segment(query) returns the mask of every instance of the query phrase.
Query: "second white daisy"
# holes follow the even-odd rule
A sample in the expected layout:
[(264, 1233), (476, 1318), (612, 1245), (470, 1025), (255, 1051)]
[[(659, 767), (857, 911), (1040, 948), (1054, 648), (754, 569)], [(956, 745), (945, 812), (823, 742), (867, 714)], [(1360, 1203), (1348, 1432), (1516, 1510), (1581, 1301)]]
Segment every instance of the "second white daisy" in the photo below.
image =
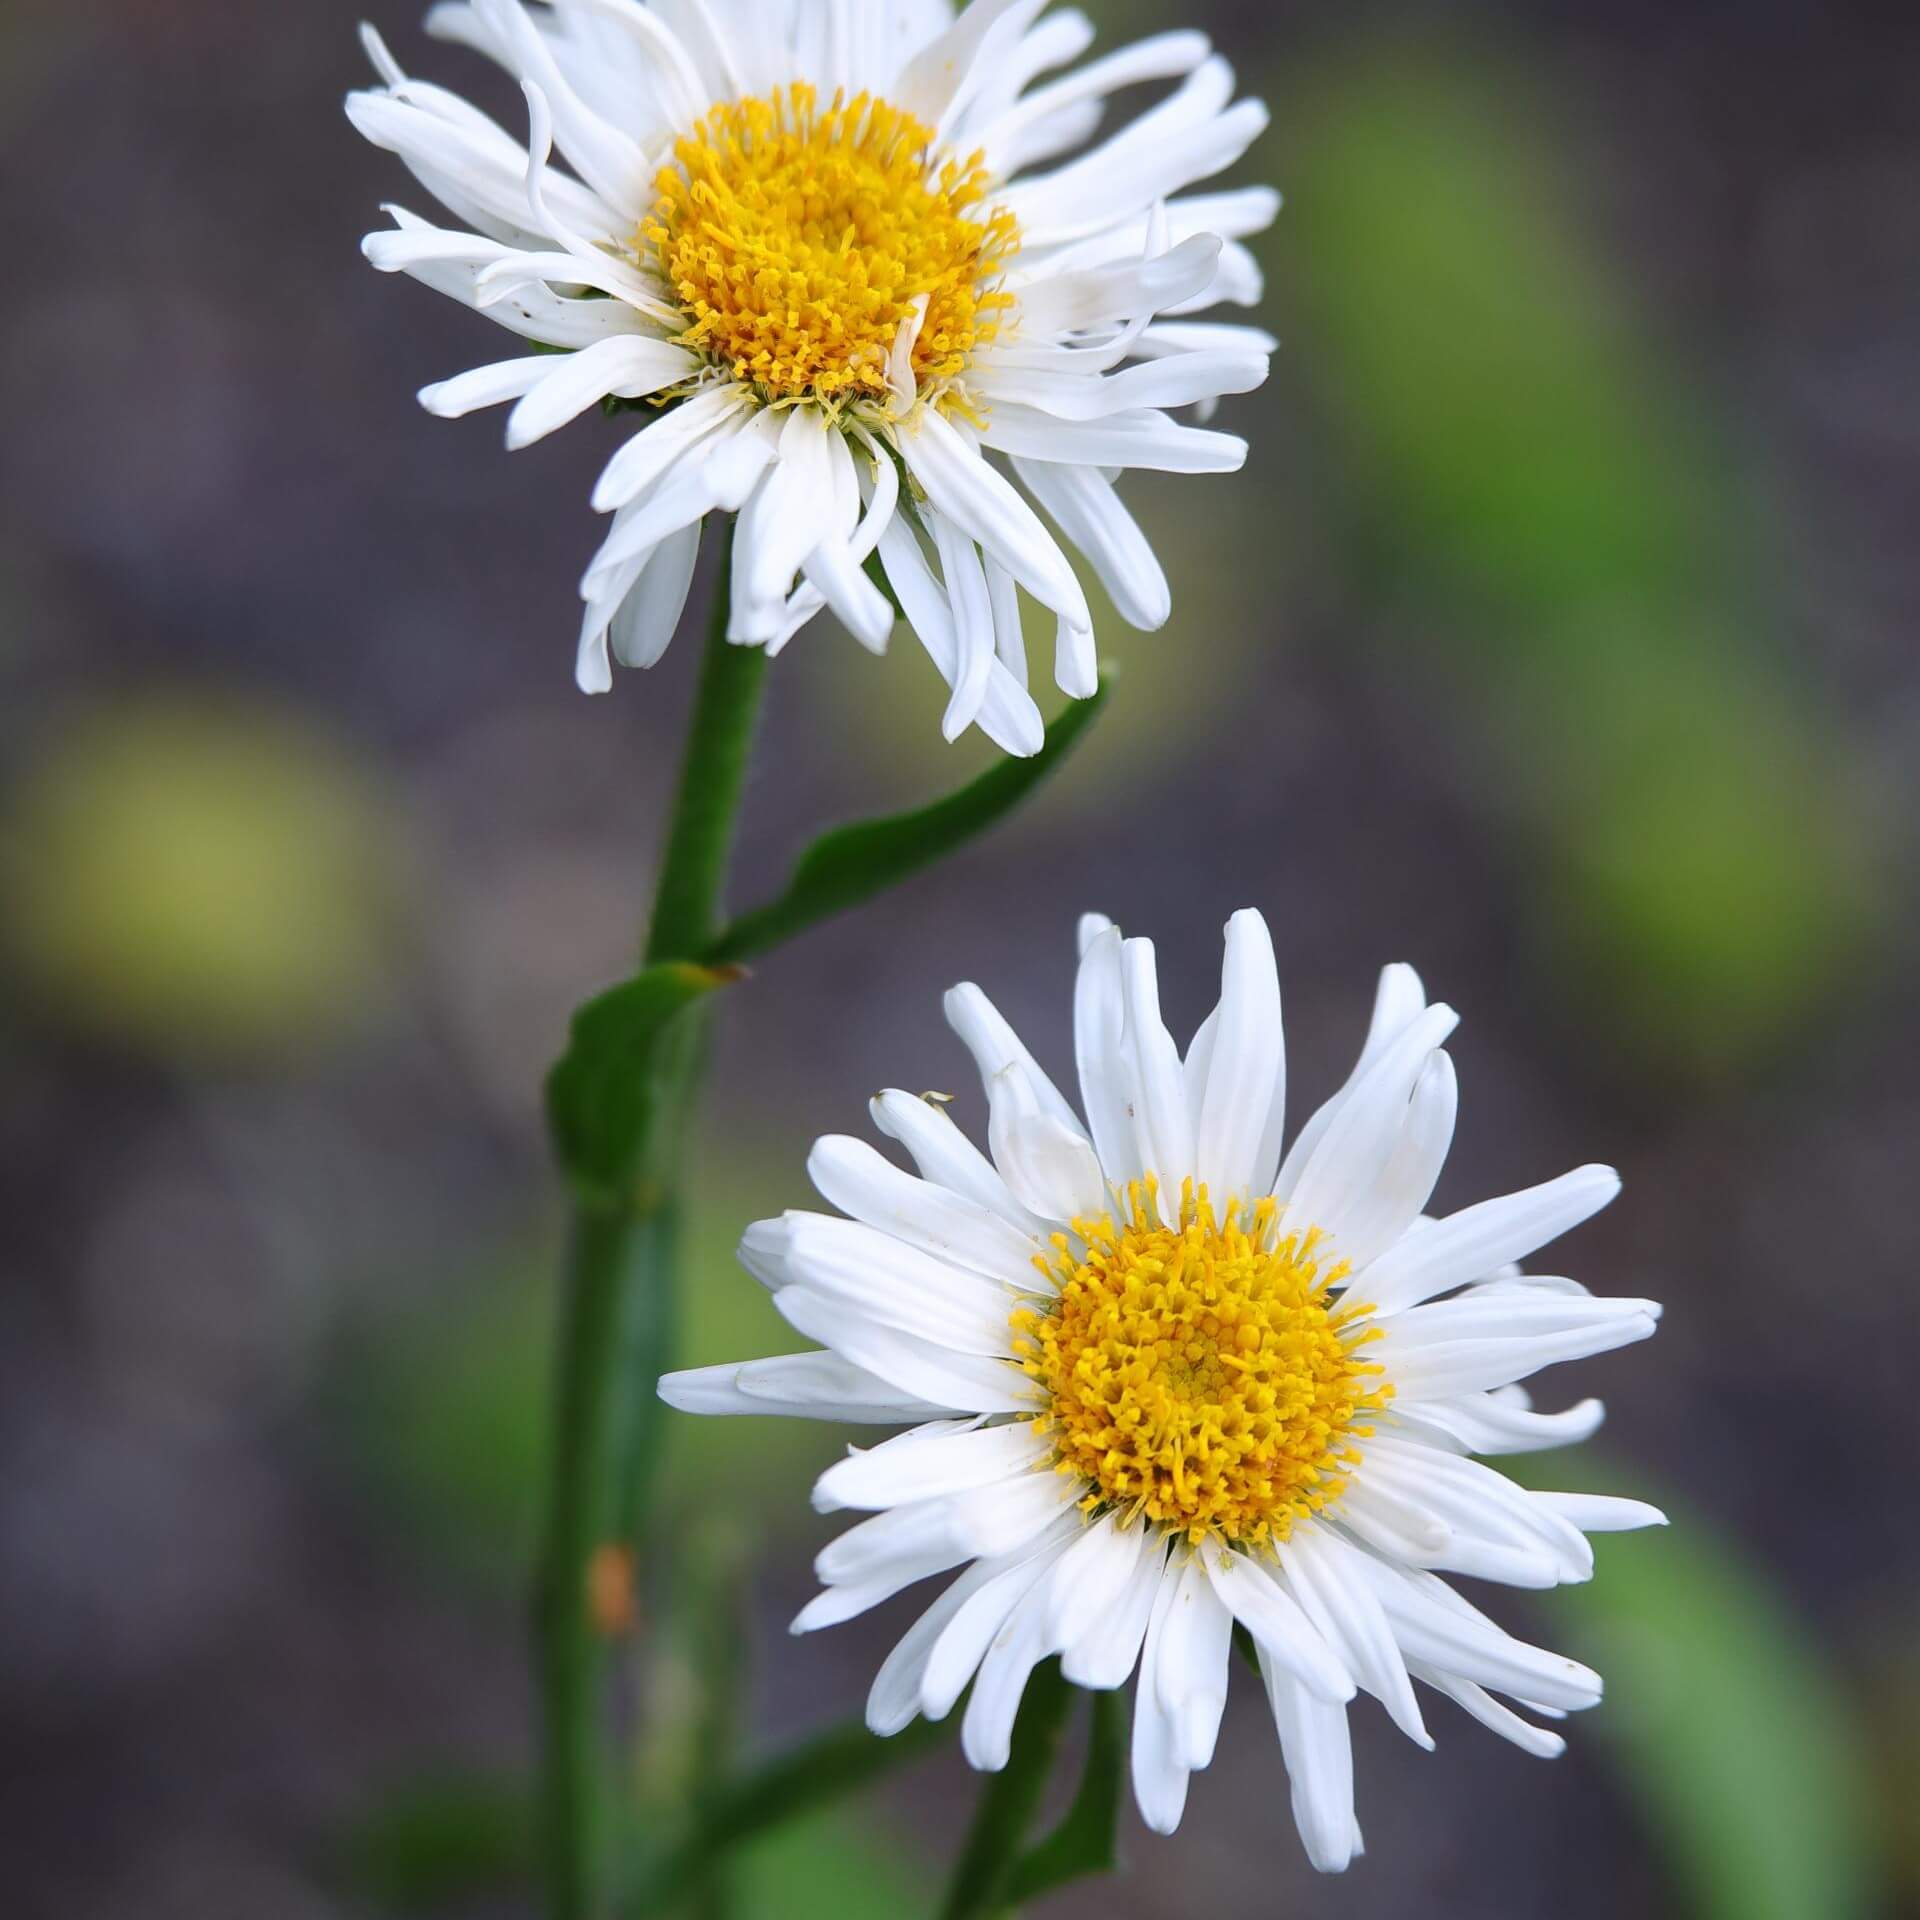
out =
[[(402, 209), (364, 248), (381, 270), (405, 272), (487, 314), (543, 349), (426, 388), (423, 403), (444, 416), (512, 400), (508, 443), (523, 446), (610, 398), (660, 410), (607, 464), (593, 499), (613, 525), (585, 577), (577, 676), (589, 691), (610, 685), (610, 659), (645, 667), (664, 651), (682, 612), (707, 513), (737, 513), (729, 639), (776, 649), (826, 607), (872, 649), (887, 644), (894, 608), (864, 569), (871, 558), (951, 688), (947, 737), (976, 723), (1009, 752), (1036, 752), (1043, 727), (1027, 687), (1018, 588), (1055, 615), (1057, 682), (1082, 697), (1097, 683), (1092, 614), (1062, 540), (1086, 556), (1124, 619), (1156, 628), (1171, 606), (1164, 571), (1112, 485), (1122, 469), (1225, 473), (1243, 463), (1245, 443), (1171, 416), (1260, 384), (1273, 342), (1252, 328), (1191, 321), (1206, 306), (1254, 301), (1260, 275), (1239, 239), (1271, 221), (1278, 197), (1263, 188), (1177, 198), (1237, 159), (1266, 122), (1197, 32), (1168, 32), (1050, 80), (1093, 36), (1083, 14), (1044, 14), (1046, 0), (977, 0), (956, 18), (945, 0), (459, 0), (433, 8), (429, 30), (490, 55), (522, 85), (531, 125), (524, 143), (458, 95), (409, 77), (369, 33), (384, 85), (349, 99), (354, 125), (400, 157), (461, 225), (444, 229)], [(1178, 81), (1168, 98), (1077, 159), (1111, 94), (1139, 82)]]
[(1591, 1576), (1590, 1532), (1658, 1523), (1659, 1513), (1633, 1500), (1527, 1490), (1471, 1458), (1576, 1442), (1599, 1425), (1599, 1403), (1539, 1414), (1516, 1383), (1539, 1369), (1645, 1339), (1660, 1313), (1650, 1300), (1594, 1298), (1573, 1280), (1522, 1275), (1513, 1264), (1607, 1204), (1618, 1178), (1597, 1165), (1433, 1221), (1424, 1212), (1452, 1137), (1457, 1083), (1444, 1043), (1457, 1022), (1405, 966), (1386, 969), (1359, 1064), (1282, 1153), (1285, 1066), (1278, 980), (1265, 922), (1245, 911), (1228, 923), (1221, 999), (1182, 1057), (1159, 1013), (1153, 946), (1094, 916), (1084, 922), (1073, 1028), (1085, 1123), (975, 986), (955, 988), (946, 1009), (986, 1083), (990, 1158), (970, 1145), (939, 1104), (896, 1090), (876, 1097), (872, 1117), (916, 1162), (917, 1178), (854, 1138), (821, 1139), (808, 1165), (817, 1188), (846, 1218), (796, 1212), (749, 1229), (740, 1253), (789, 1323), (823, 1350), (667, 1376), (662, 1396), (689, 1412), (786, 1414), (911, 1428), (823, 1474), (814, 1504), (871, 1513), (819, 1554), (824, 1591), (795, 1621), (797, 1632), (848, 1620), (922, 1579), (965, 1566), (882, 1666), (867, 1708), (876, 1733), (947, 1713), (971, 1683), (962, 1744), (976, 1767), (1003, 1766), (1026, 1679), (1051, 1654), (1084, 1686), (1118, 1688), (1138, 1669), (1132, 1740), (1133, 1787), (1148, 1824), (1172, 1831), (1222, 1718), (1235, 1622), (1252, 1638), (1292, 1785), (1294, 1816), (1315, 1865), (1340, 1870), (1359, 1848), (1345, 1703), (1371, 1692), (1408, 1736), (1429, 1747), (1416, 1680), (1532, 1753), (1555, 1754), (1563, 1742), (1495, 1696), (1552, 1719), (1599, 1700), (1600, 1679), (1578, 1663), (1512, 1638), (1437, 1576), (1450, 1572), (1536, 1589)]

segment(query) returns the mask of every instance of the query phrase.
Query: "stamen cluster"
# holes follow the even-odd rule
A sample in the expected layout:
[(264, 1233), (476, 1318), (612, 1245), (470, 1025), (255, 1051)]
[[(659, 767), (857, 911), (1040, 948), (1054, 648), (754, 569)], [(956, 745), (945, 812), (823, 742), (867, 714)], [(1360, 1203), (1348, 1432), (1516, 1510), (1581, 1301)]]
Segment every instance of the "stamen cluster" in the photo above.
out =
[(916, 396), (941, 400), (1013, 300), (997, 283), (1019, 240), (1011, 214), (984, 206), (990, 183), (982, 158), (945, 160), (928, 172), (933, 132), (911, 116), (864, 92), (820, 109), (813, 87), (795, 84), (772, 95), (717, 106), (673, 148), (675, 162), (658, 173), (656, 206), (639, 234), (689, 319), (683, 342), (705, 353), (770, 404), (813, 401), (833, 407), (886, 397), (894, 384), (892, 361), (903, 324), (925, 312), (909, 357)]
[(1364, 1307), (1330, 1303), (1328, 1291), (1346, 1277), (1344, 1265), (1321, 1271), (1312, 1230), (1277, 1238), (1277, 1208), (1271, 1198), (1219, 1220), (1203, 1191), (1185, 1190), (1178, 1228), (1161, 1225), (1138, 1183), (1130, 1191), (1127, 1219), (1078, 1220), (1041, 1265), (1059, 1285), (1053, 1301), (1014, 1313), (1015, 1352), (1051, 1401), (1038, 1423), (1054, 1438), (1060, 1468), (1092, 1483), (1085, 1505), (1138, 1513), (1198, 1543), (1207, 1533), (1247, 1545), (1286, 1538), (1295, 1520), (1323, 1507), (1343, 1486), (1340, 1467), (1358, 1463), (1350, 1441), (1371, 1431), (1354, 1423), (1356, 1414), (1383, 1406), (1389, 1391), (1357, 1353), (1374, 1335), (1360, 1324)]

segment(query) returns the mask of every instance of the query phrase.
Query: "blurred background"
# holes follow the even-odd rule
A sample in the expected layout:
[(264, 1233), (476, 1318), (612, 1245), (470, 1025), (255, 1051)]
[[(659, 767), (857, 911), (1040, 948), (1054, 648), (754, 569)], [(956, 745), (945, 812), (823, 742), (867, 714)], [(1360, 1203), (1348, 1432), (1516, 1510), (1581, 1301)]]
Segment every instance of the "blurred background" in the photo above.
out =
[[(1225, 412), (1255, 447), (1246, 477), (1132, 488), (1177, 590), (1165, 633), (1102, 632), (1124, 675), (1112, 712), (1040, 805), (944, 871), (775, 957), (728, 1003), (699, 1180), (687, 1361), (778, 1349), (785, 1333), (729, 1255), (741, 1225), (803, 1198), (803, 1154), (883, 1084), (954, 1089), (964, 1122), (984, 1116), (937, 996), (971, 976), (1060, 1064), (1075, 914), (1095, 906), (1156, 937), (1177, 1028), (1212, 1002), (1225, 914), (1258, 903), (1275, 926), (1301, 1110), (1344, 1075), (1382, 962), (1406, 958), (1461, 1009), (1462, 1124), (1442, 1207), (1612, 1159), (1626, 1196), (1567, 1249), (1589, 1283), (1670, 1304), (1653, 1346), (1548, 1377), (1549, 1403), (1606, 1395), (1603, 1440), (1544, 1475), (1668, 1501), (1671, 1533), (1603, 1543), (1593, 1587), (1498, 1601), (1504, 1620), (1605, 1667), (1611, 1697), (1544, 1766), (1435, 1706), (1436, 1757), (1355, 1713), (1365, 1861), (1318, 1883), (1294, 1845), (1276, 1743), (1247, 1687), (1175, 1841), (1127, 1828), (1128, 1877), (1054, 1902), (1061, 1919), (1202, 1912), (1837, 1920), (1920, 1912), (1920, 1536), (1914, 1490), (1920, 1132), (1913, 771), (1920, 748), (1920, 18), (1909, 5), (1195, 1), (1275, 123), (1240, 176), (1283, 185), (1264, 319), (1286, 342), (1267, 390)], [(558, 1219), (535, 1093), (573, 1002), (620, 974), (632, 949), (697, 649), (593, 702), (572, 690), (573, 583), (598, 534), (585, 497), (621, 427), (590, 422), (509, 459), (495, 417), (434, 423), (413, 390), (505, 350), (483, 322), (358, 260), (381, 199), (424, 197), (339, 116), (361, 73), (352, 9), (318, 0), (12, 0), (0, 9), (0, 148), (9, 257), (0, 402), (0, 1788), (19, 1920), (525, 1915), (528, 1700), (522, 1642)], [(828, 1526), (802, 1498), (836, 1436), (777, 1424), (679, 1422), (673, 1476), (680, 1587), (748, 1627), (740, 1737), (749, 1754), (851, 1711), (918, 1598), (802, 1644), (784, 1635)], [(877, 666), (823, 622), (780, 663), (738, 877), (742, 902), (767, 892), (820, 823), (932, 796), (986, 761), (936, 744), (940, 688), (910, 636)], [(752, 1920), (921, 1916), (971, 1798), (944, 1750), (870, 1801), (755, 1854), (740, 1911)], [(685, 1794), (697, 1649), (668, 1621), (633, 1654), (653, 1710), (640, 1772), (660, 1818)], [(425, 44), (402, 3), (380, 21), (408, 63), (498, 98), (469, 56)], [(1094, 5), (1109, 35), (1155, 28), (1165, 8)]]

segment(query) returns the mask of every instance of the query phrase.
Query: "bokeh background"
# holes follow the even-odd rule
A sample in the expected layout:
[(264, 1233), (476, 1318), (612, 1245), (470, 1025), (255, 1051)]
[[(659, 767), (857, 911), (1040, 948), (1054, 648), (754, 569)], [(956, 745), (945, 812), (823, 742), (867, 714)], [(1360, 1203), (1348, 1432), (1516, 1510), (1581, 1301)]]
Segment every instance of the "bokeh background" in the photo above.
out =
[[(1297, 1855), (1272, 1736), (1245, 1687), (1176, 1840), (1127, 1831), (1131, 1875), (1046, 1912), (1861, 1919), (1920, 1910), (1920, 1518), (1914, 1497), (1920, 1138), (1913, 780), (1920, 730), (1920, 18), (1908, 4), (1194, 3), (1275, 117), (1244, 176), (1283, 184), (1265, 319), (1286, 342), (1266, 391), (1227, 410), (1255, 445), (1246, 477), (1133, 488), (1176, 580), (1176, 620), (1158, 637), (1103, 630), (1121, 690), (1085, 753), (1029, 813), (941, 873), (775, 957), (729, 1004), (700, 1168), (688, 1359), (776, 1349), (783, 1333), (729, 1253), (741, 1224), (798, 1200), (811, 1136), (859, 1126), (875, 1086), (950, 1087), (982, 1119), (937, 994), (972, 976), (1059, 1062), (1076, 913), (1097, 906), (1156, 936), (1177, 1024), (1209, 1005), (1226, 912), (1262, 905), (1279, 943), (1300, 1101), (1345, 1072), (1381, 962), (1405, 957), (1462, 1010), (1463, 1119), (1444, 1206), (1611, 1158), (1627, 1191), (1566, 1255), (1595, 1286), (1670, 1303), (1659, 1340), (1548, 1383), (1610, 1400), (1603, 1441), (1549, 1475), (1669, 1501), (1671, 1533), (1604, 1543), (1593, 1587), (1501, 1601), (1503, 1616), (1604, 1666), (1611, 1698), (1542, 1766), (1436, 1706), (1437, 1758), (1355, 1716), (1366, 1860), (1320, 1884)], [(589, 702), (571, 688), (572, 583), (596, 536), (585, 495), (619, 428), (592, 422), (509, 459), (495, 417), (436, 424), (412, 391), (498, 350), (485, 324), (356, 258), (382, 198), (422, 198), (338, 113), (361, 73), (351, 9), (317, 0), (14, 0), (0, 9), (0, 149), (7, 242), (0, 502), (0, 1765), (10, 1915), (78, 1920), (524, 1915), (529, 1701), (521, 1651), (558, 1219), (534, 1091), (573, 1002), (620, 973), (632, 948), (696, 650)], [(749, 1754), (849, 1711), (917, 1600), (802, 1644), (784, 1635), (827, 1527), (800, 1497), (833, 1435), (680, 1422), (667, 1543), (682, 1589), (745, 1626), (740, 1739)], [(742, 901), (768, 890), (818, 823), (930, 796), (984, 762), (938, 743), (936, 678), (907, 635), (878, 667), (824, 624), (780, 662), (738, 878)], [(739, 1911), (750, 1920), (923, 1915), (970, 1797), (946, 1755), (754, 1856)], [(696, 1646), (669, 1618), (633, 1650), (653, 1710), (640, 1773), (662, 1819), (686, 1789)], [(424, 44), (403, 5), (381, 19), (409, 63), (488, 86), (468, 56)], [(1094, 8), (1112, 33), (1163, 23), (1137, 0)]]

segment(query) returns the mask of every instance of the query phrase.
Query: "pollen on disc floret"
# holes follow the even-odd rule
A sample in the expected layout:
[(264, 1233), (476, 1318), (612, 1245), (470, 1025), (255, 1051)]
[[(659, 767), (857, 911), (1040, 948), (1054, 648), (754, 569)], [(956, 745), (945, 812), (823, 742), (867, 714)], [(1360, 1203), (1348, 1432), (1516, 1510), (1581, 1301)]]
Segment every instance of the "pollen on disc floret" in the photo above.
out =
[(1056, 1297), (1013, 1314), (1016, 1354), (1050, 1402), (1037, 1423), (1054, 1441), (1059, 1467), (1091, 1482), (1085, 1505), (1140, 1515), (1197, 1543), (1209, 1533), (1246, 1546), (1285, 1539), (1295, 1520), (1321, 1509), (1343, 1486), (1341, 1469), (1359, 1460), (1351, 1443), (1371, 1431), (1355, 1418), (1384, 1405), (1391, 1391), (1361, 1352), (1375, 1335), (1363, 1325), (1365, 1309), (1329, 1297), (1347, 1274), (1343, 1265), (1322, 1266), (1313, 1229), (1281, 1235), (1272, 1198), (1218, 1218), (1203, 1189), (1184, 1188), (1178, 1226), (1160, 1223), (1149, 1186), (1133, 1184), (1124, 1219), (1078, 1220), (1041, 1265), (1059, 1285)]
[(637, 239), (669, 284), (689, 323), (681, 338), (770, 404), (883, 402), (894, 388), (892, 359), (905, 322), (917, 321), (910, 365), (917, 397), (967, 410), (953, 388), (976, 350), (994, 337), (1012, 298), (998, 282), (1019, 241), (1013, 216), (987, 204), (989, 178), (982, 158), (930, 160), (934, 134), (912, 116), (865, 92), (820, 107), (814, 87), (800, 84), (716, 107), (674, 146), (674, 161), (656, 176), (656, 202)]

